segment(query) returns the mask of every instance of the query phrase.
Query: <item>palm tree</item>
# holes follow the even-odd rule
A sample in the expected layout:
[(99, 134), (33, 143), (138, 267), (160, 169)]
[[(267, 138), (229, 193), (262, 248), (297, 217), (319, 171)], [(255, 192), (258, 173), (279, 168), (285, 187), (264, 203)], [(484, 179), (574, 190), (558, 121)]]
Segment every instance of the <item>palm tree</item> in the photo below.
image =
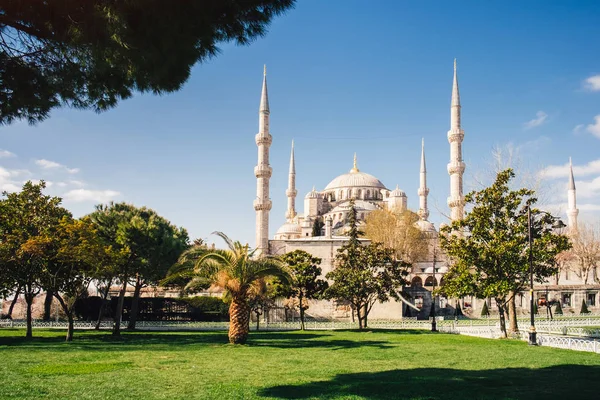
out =
[(228, 246), (228, 250), (210, 249), (203, 246), (194, 246), (183, 253), (179, 260), (170, 271), (166, 281), (174, 281), (183, 278), (188, 280), (185, 290), (201, 287), (206, 287), (211, 284), (223, 289), (225, 293), (231, 300), (229, 311), (230, 318), (229, 333), (229, 342), (235, 344), (242, 344), (246, 342), (249, 332), (250, 311), (249, 296), (266, 277), (277, 277), (287, 282), (291, 279), (285, 264), (279, 257), (271, 256), (255, 257), (255, 250), (249, 249), (248, 245), (243, 245), (238, 241), (232, 241), (228, 236), (221, 232), (213, 232), (224, 240)]

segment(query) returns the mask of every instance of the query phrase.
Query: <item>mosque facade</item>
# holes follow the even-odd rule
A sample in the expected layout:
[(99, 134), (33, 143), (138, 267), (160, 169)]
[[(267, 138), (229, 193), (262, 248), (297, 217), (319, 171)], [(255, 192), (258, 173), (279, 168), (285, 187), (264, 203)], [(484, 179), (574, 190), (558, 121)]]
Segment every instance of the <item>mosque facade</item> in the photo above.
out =
[[(284, 222), (271, 238), (269, 232), (269, 214), (272, 206), (269, 185), (272, 169), (269, 163), (269, 150), (272, 140), (269, 129), (270, 110), (265, 67), (259, 111), (259, 131), (255, 137), (258, 150), (258, 161), (255, 171), (257, 190), (254, 206), (256, 213), (256, 247), (259, 254), (281, 255), (294, 250), (303, 250), (322, 260), (321, 267), (324, 275), (333, 269), (337, 250), (347, 242), (345, 223), (353, 201), (357, 214), (358, 224), (362, 224), (371, 211), (388, 209), (398, 213), (407, 209), (407, 194), (398, 188), (391, 189), (374, 176), (359, 169), (355, 153), (352, 169), (332, 179), (321, 191), (314, 188), (304, 196), (303, 213), (297, 211), (297, 195), (294, 144), (292, 140), (288, 174), (287, 205)], [(412, 306), (418, 305), (418, 311), (405, 302), (392, 301), (374, 306), (370, 319), (397, 319), (408, 316), (427, 317), (432, 303), (431, 289), (441, 281), (447, 269), (446, 260), (437, 248), (437, 229), (429, 220), (427, 174), (424, 141), (421, 147), (419, 198), (418, 220), (415, 225), (432, 240), (429, 253), (424, 259), (413, 264), (409, 277), (411, 284), (402, 289), (411, 297)], [(461, 106), (456, 63), (455, 59), (450, 109), (450, 128), (447, 133), (450, 157), (447, 167), (450, 186), (447, 201), (451, 221), (463, 219), (465, 203), (463, 187), (463, 177), (465, 170), (462, 148), (465, 133), (461, 125)], [(347, 307), (326, 301), (318, 301), (311, 305), (307, 314), (317, 318), (348, 318), (351, 312)], [(575, 184), (571, 167), (568, 195), (568, 223), (572, 232), (577, 230), (577, 216)], [(471, 309), (476, 314), (485, 300), (493, 310), (493, 304), (488, 300), (466, 298), (460, 300), (461, 309)], [(441, 298), (435, 306), (450, 314), (455, 312), (456, 302)], [(590, 298), (590, 293), (595, 296), (599, 290), (587, 286), (577, 297)], [(323, 224), (318, 236), (313, 236), (314, 225), (317, 220)], [(538, 288), (537, 293), (538, 298), (551, 296), (547, 289)], [(562, 297), (561, 287), (556, 287), (553, 297)], [(520, 300), (524, 308), (528, 302), (521, 296)], [(577, 292), (572, 281), (570, 293)]]

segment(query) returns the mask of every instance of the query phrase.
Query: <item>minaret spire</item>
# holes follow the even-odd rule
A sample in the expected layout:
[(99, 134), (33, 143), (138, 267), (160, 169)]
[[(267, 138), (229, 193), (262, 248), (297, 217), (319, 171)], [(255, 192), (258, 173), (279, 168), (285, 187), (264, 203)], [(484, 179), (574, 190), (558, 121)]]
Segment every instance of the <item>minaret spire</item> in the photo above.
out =
[(259, 109), (259, 132), (256, 134), (255, 139), (258, 149), (258, 163), (254, 170), (257, 181), (257, 189), (256, 198), (253, 205), (256, 212), (256, 248), (258, 254), (268, 254), (268, 238), (269, 212), (272, 206), (269, 191), (269, 181), (272, 174), (272, 169), (269, 164), (269, 148), (272, 142), (272, 138), (269, 125), (270, 113), (268, 98), (266, 71), (266, 66), (265, 64), (261, 98)]
[(354, 154), (353, 167), (350, 171), (351, 173), (355, 173), (359, 172), (359, 169), (357, 167), (357, 158), (356, 151)]
[(570, 157), (569, 161), (570, 175), (569, 179), (568, 192), (568, 207), (567, 211), (568, 221), (568, 227), (570, 232), (576, 232), (578, 228), (577, 223), (577, 219), (579, 211), (576, 204), (576, 190), (572, 162)]
[(288, 205), (286, 213), (286, 219), (288, 222), (292, 222), (296, 215), (295, 204), (295, 200), (297, 193), (295, 185), (296, 174), (295, 169), (294, 141), (292, 139), (290, 162), (289, 168), (288, 187), (286, 191), (286, 195), (288, 199)]
[(450, 161), (447, 168), (450, 176), (450, 195), (448, 198), (448, 204), (451, 210), (451, 220), (458, 220), (463, 218), (465, 202), (463, 192), (463, 177), (465, 166), (462, 156), (462, 144), (464, 137), (464, 132), (461, 126), (461, 109), (458, 82), (456, 59), (454, 61), (454, 72), (451, 105), (451, 118), (450, 129), (447, 134), (450, 145)]
[(427, 197), (429, 192), (429, 188), (427, 187), (426, 170), (426, 166), (424, 146), (424, 137), (422, 140), (421, 162), (420, 171), (420, 186), (418, 191), (420, 207), (419, 208), (418, 214), (421, 220), (425, 221), (428, 219), (429, 213), (427, 202)]

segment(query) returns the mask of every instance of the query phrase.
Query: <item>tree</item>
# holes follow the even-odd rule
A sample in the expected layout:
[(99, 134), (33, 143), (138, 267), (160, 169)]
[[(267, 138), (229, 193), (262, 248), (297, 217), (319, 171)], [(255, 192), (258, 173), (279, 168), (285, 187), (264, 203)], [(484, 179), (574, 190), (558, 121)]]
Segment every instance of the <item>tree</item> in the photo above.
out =
[(225, 294), (231, 298), (230, 309), (229, 342), (235, 344), (242, 344), (246, 342), (249, 332), (249, 319), (250, 313), (249, 298), (250, 294), (263, 279), (270, 277), (277, 277), (283, 282), (289, 282), (291, 278), (285, 265), (279, 257), (271, 256), (263, 256), (255, 259), (255, 251), (237, 241), (233, 241), (222, 232), (214, 232), (226, 242), (228, 249), (224, 250), (193, 246), (183, 253), (176, 264), (172, 267), (164, 282), (168, 283), (172, 279), (191, 278), (188, 285), (203, 284), (207, 282), (225, 290)]
[(120, 100), (130, 97), (134, 91), (151, 92), (158, 94), (179, 90), (188, 78), (194, 64), (206, 61), (219, 53), (218, 44), (230, 42), (245, 45), (265, 34), (270, 21), (293, 6), (295, 0), (199, 0), (166, 4), (157, 0), (105, 1), (97, 0), (81, 1), (5, 0), (0, 7), (0, 125), (19, 119), (26, 119), (31, 123), (43, 120), (53, 108), (64, 105), (101, 111), (111, 108)]
[(170, 267), (176, 262), (183, 251), (189, 247), (189, 238), (186, 230), (175, 226), (152, 210), (143, 207), (135, 210), (129, 223), (123, 231), (122, 241), (136, 257), (131, 261), (135, 265), (133, 269), (135, 274), (134, 291), (128, 329), (135, 329), (139, 307), (140, 290), (149, 285), (155, 285), (165, 277)]
[(310, 254), (301, 250), (297, 250), (282, 255), (282, 260), (288, 265), (292, 279), (288, 285), (283, 285), (276, 281), (276, 293), (287, 298), (297, 298), (299, 303), (299, 308), (301, 324), (301, 329), (305, 330), (305, 311), (308, 307), (307, 301), (310, 299), (316, 299), (321, 298), (328, 286), (327, 281), (320, 279), (322, 271), (318, 266), (321, 262), (320, 258), (314, 257)]
[(571, 236), (573, 246), (570, 250), (566, 252), (570, 261), (569, 266), (574, 273), (586, 285), (591, 277), (595, 282), (599, 280), (597, 269), (600, 264), (600, 223), (581, 223)]
[[(103, 269), (99, 273), (97, 278), (104, 284), (104, 290), (102, 293), (104, 304), (108, 295), (108, 292), (113, 281), (118, 281), (121, 285), (117, 307), (114, 315), (113, 330), (112, 334), (115, 336), (120, 336), (120, 327), (125, 294), (129, 279), (134, 275), (136, 266), (134, 263), (136, 256), (129, 247), (126, 240), (127, 236), (126, 233), (130, 228), (131, 220), (135, 214), (136, 208), (132, 205), (124, 203), (111, 203), (107, 205), (100, 205), (96, 206), (96, 211), (89, 215), (90, 220), (93, 222), (101, 238), (108, 244), (112, 246), (118, 257), (108, 260)], [(96, 326), (99, 327), (101, 317), (103, 313), (103, 307), (101, 307), (98, 322)]]
[(395, 213), (389, 210), (375, 210), (368, 215), (365, 222), (365, 236), (374, 242), (380, 242), (386, 247), (394, 249), (396, 258), (411, 262), (415, 262), (422, 259), (427, 253), (428, 247), (428, 243), (423, 232), (414, 225), (419, 219), (418, 215), (410, 210), (406, 210), (400, 213)]
[(582, 302), (580, 310), (580, 314), (588, 314), (589, 312), (585, 299), (582, 299)]
[(95, 228), (88, 218), (77, 220), (67, 217), (63, 217), (54, 235), (46, 242), (50, 245), (40, 250), (54, 255), (43, 272), (41, 279), (42, 285), (46, 291), (52, 293), (61, 306), (68, 320), (68, 327), (66, 341), (72, 341), (74, 330), (74, 309), (76, 302), (87, 294), (90, 283), (97, 275), (97, 271), (102, 268), (105, 258), (112, 258), (112, 247), (104, 245)]
[(503, 336), (507, 337), (505, 318), (506, 307), (510, 298), (509, 293), (518, 293), (529, 285), (528, 208), (532, 214), (533, 263), (534, 281), (541, 283), (557, 272), (555, 260), (556, 255), (570, 247), (568, 238), (553, 231), (552, 226), (556, 219), (548, 214), (533, 208), (536, 202), (533, 191), (528, 189), (510, 190), (510, 181), (514, 176), (514, 172), (509, 169), (499, 173), (494, 184), (487, 188), (469, 193), (465, 201), (473, 206), (462, 220), (453, 221), (451, 225), (444, 227), (440, 239), (441, 247), (451, 259), (452, 264), (445, 278), (444, 290), (449, 296), (460, 297), (468, 294), (483, 298), (493, 297), (496, 301), (500, 317), (500, 323)]
[(321, 236), (322, 232), (321, 231), (324, 225), (324, 223), (322, 217), (316, 217), (314, 221), (312, 228), (312, 232), (311, 236), (316, 237)]
[(248, 301), (250, 311), (254, 313), (256, 318), (256, 329), (258, 332), (260, 325), (260, 316), (271, 308), (275, 306), (275, 301), (276, 295), (273, 288), (273, 285), (269, 284), (266, 279), (258, 279), (249, 292)]
[(46, 186), (44, 180), (37, 184), (27, 181), (20, 192), (10, 193), (2, 193), (6, 198), (0, 201), (0, 262), (3, 266), (2, 280), (5, 288), (19, 288), (24, 295), (27, 307), (27, 321), (26, 338), (30, 339), (32, 335), (32, 306), (34, 298), (42, 291), (41, 278), (44, 272), (53, 256), (51, 252), (40, 251), (49, 247), (51, 239), (55, 234), (62, 218), (71, 214), (60, 206), (61, 199), (57, 197), (51, 197), (42, 193)]
[(385, 247), (380, 243), (372, 243), (362, 246), (358, 238), (361, 233), (357, 227), (356, 210), (352, 201), (348, 219), (348, 223), (350, 227), (348, 243), (341, 247), (337, 252), (334, 269), (325, 276), (333, 282), (325, 293), (327, 297), (350, 303), (356, 313), (360, 329), (366, 328), (368, 323), (368, 316), (373, 306), (377, 301), (381, 302), (388, 301), (390, 297), (399, 300), (397, 290), (408, 283), (405, 278), (408, 274), (409, 263), (397, 260), (394, 256), (394, 250)]
[(481, 317), (489, 317), (490, 314), (489, 309), (487, 303), (487, 301), (484, 301), (483, 306), (481, 312)]

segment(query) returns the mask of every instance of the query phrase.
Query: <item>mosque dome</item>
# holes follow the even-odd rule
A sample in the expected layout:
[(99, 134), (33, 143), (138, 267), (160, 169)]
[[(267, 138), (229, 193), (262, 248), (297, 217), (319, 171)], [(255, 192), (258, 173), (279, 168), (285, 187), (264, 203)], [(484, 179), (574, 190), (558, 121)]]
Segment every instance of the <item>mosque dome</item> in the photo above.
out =
[(370, 187), (380, 189), (387, 189), (383, 183), (375, 177), (371, 175), (358, 170), (356, 162), (356, 154), (354, 160), (354, 167), (347, 173), (339, 176), (334, 179), (325, 187), (325, 191), (339, 188), (358, 187)]
[(301, 228), (298, 224), (292, 223), (287, 222), (280, 227), (277, 231), (275, 235), (275, 239), (281, 238), (285, 239), (297, 237), (300, 237), (302, 232)]
[(404, 191), (400, 190), (398, 186), (396, 186), (396, 190), (395, 188), (390, 194), (390, 197), (406, 197), (406, 195)]
[(307, 199), (313, 198), (317, 198), (319, 197), (319, 193), (316, 191), (314, 187), (313, 188), (305, 197)]
[(415, 223), (416, 227), (423, 232), (428, 233), (436, 233), (435, 227), (434, 227), (433, 223), (430, 222), (426, 220), (420, 220)]

